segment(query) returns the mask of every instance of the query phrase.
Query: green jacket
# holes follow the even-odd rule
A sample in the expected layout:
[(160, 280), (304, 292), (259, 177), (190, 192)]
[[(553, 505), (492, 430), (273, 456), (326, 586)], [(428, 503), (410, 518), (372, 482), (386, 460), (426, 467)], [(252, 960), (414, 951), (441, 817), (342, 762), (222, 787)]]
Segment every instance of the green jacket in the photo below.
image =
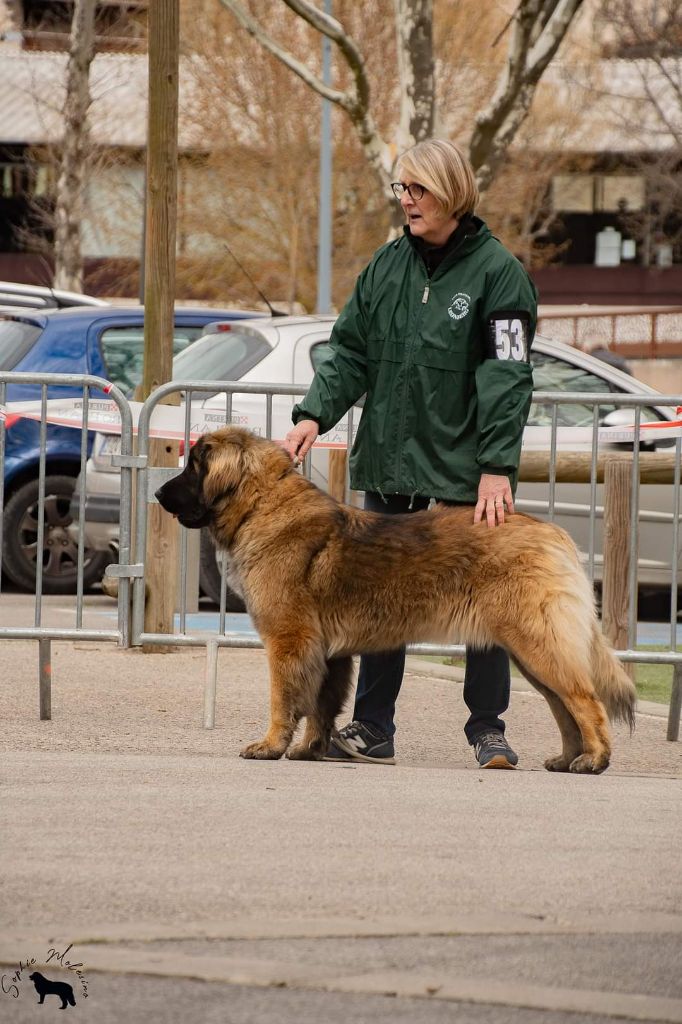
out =
[(466, 230), (431, 276), (407, 227), (404, 236), (381, 247), (358, 278), (354, 292), (336, 321), (330, 341), (332, 356), (319, 367), (306, 397), (293, 409), (293, 422), (308, 418), (318, 421), (321, 434), (331, 429), (363, 394), (367, 396), (350, 458), (351, 487), (358, 490), (426, 496), (475, 503), (481, 472), (507, 473), (515, 487), (522, 439), (532, 396), (532, 372), (528, 354), (536, 323), (537, 291), (521, 264), (504, 248), (480, 219), (472, 217)]

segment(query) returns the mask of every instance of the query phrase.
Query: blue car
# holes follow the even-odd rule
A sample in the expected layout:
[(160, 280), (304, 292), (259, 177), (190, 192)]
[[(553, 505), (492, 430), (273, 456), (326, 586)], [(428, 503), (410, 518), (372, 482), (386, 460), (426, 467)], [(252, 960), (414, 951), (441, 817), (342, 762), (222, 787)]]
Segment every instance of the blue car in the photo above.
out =
[[(70, 500), (80, 468), (81, 431), (54, 425), (47, 426), (44, 536), (42, 552), (38, 552), (39, 446), (40, 423), (23, 418), (8, 417), (5, 427), (3, 549), (2, 570), (5, 577), (21, 590), (34, 591), (38, 556), (43, 560), (43, 594), (74, 593), (77, 581), (77, 547), (68, 533)], [(79, 373), (101, 376), (131, 395), (142, 378), (144, 345), (144, 309), (140, 306), (85, 307), (28, 311), (0, 317), (0, 370), (39, 373)], [(199, 336), (207, 324), (218, 320), (251, 318), (258, 313), (201, 307), (175, 309), (174, 352), (179, 352)], [(111, 556), (105, 552), (85, 550), (84, 587), (98, 581)], [(40, 400), (40, 385), (7, 385), (4, 402)], [(48, 388), (48, 398), (81, 393), (81, 389)]]

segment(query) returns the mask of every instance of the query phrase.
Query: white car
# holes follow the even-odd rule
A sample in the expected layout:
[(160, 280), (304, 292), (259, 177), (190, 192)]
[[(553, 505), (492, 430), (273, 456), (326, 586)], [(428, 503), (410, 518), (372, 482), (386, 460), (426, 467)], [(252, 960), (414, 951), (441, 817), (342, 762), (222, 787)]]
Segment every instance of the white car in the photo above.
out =
[(38, 309), (64, 308), (84, 305), (93, 306), (109, 306), (108, 302), (90, 295), (24, 283), (0, 281), (0, 307), (14, 310), (23, 308)]
[[(209, 325), (200, 338), (175, 358), (173, 378), (178, 381), (235, 381), (302, 385), (301, 394), (308, 387), (316, 368), (329, 355), (329, 338), (335, 317), (270, 317), (254, 321), (227, 322)], [(641, 422), (674, 420), (676, 410), (659, 405), (658, 392), (611, 364), (572, 347), (536, 335), (532, 350), (535, 390), (553, 391), (651, 395), (651, 405), (642, 409)], [(86, 545), (115, 552), (118, 544), (119, 472), (111, 465), (111, 453), (118, 450), (119, 440), (115, 435), (98, 435), (88, 464), (85, 500)], [(672, 488), (659, 485), (641, 487), (639, 581), (642, 587), (663, 588), (671, 584)], [(590, 497), (588, 484), (556, 484), (554, 519), (569, 531), (583, 551), (588, 547)], [(592, 406), (577, 403), (558, 406), (557, 446), (564, 449), (591, 448), (589, 440), (576, 445), (574, 427), (592, 427)], [(264, 397), (257, 395), (235, 394), (231, 410), (232, 421), (264, 433), (266, 420)], [(548, 409), (533, 404), (524, 441), (525, 447), (546, 450), (550, 448), (551, 417)], [(517, 493), (516, 508), (548, 518), (548, 484), (521, 484)], [(214, 601), (219, 593), (220, 577), (211, 543), (202, 543), (201, 587)], [(272, 437), (283, 438), (291, 424), (292, 397), (277, 396), (273, 399)], [(223, 419), (228, 409), (224, 392), (207, 396), (195, 392), (190, 401), (216, 410)], [(312, 479), (321, 487), (327, 486), (327, 450), (321, 449), (312, 458)], [(595, 542), (595, 579), (601, 579), (601, 525), (602, 487), (597, 488), (597, 526)], [(619, 424), (633, 413), (618, 408), (616, 403), (600, 407), (600, 424)], [(345, 443), (348, 428), (342, 422), (326, 439)], [(71, 511), (77, 521), (80, 488), (77, 484)], [(353, 420), (357, 428), (359, 408)]]

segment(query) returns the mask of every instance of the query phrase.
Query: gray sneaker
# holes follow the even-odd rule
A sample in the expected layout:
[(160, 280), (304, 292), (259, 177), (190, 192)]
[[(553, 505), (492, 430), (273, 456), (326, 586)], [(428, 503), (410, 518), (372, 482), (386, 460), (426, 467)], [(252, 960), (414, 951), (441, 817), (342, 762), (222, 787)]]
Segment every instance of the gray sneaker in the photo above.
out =
[(395, 764), (394, 747), (392, 739), (370, 725), (356, 721), (355, 720), (332, 736), (329, 748), (325, 757), (324, 761)]
[(480, 734), (474, 741), (474, 750), (476, 758), (480, 767), (485, 768), (514, 769), (518, 763), (518, 756), (509, 745), (501, 732), (497, 730), (491, 730)]

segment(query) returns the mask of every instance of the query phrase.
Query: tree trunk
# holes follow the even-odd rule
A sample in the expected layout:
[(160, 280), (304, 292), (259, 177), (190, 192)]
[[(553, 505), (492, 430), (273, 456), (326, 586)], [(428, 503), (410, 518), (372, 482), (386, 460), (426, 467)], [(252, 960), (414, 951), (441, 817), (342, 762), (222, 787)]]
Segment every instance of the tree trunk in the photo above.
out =
[(55, 264), (54, 287), (80, 292), (83, 290), (83, 271), (81, 247), (81, 231), (84, 200), (85, 167), (89, 146), (88, 111), (91, 101), (89, 86), (89, 73), (94, 54), (95, 0), (75, 0), (68, 63), (61, 164), (57, 184), (55, 215)]
[[(179, 0), (156, 0), (149, 6), (149, 90), (146, 241), (145, 246), (145, 308), (143, 398), (147, 397), (155, 388), (171, 379), (174, 325), (175, 255), (177, 211), (177, 149), (179, 54)], [(152, 633), (171, 633), (175, 607), (178, 554), (178, 524), (157, 505), (152, 505), (149, 511), (146, 568), (147, 601), (145, 608), (145, 631)], [(178, 466), (178, 443), (152, 439), (149, 446), (150, 466)]]

